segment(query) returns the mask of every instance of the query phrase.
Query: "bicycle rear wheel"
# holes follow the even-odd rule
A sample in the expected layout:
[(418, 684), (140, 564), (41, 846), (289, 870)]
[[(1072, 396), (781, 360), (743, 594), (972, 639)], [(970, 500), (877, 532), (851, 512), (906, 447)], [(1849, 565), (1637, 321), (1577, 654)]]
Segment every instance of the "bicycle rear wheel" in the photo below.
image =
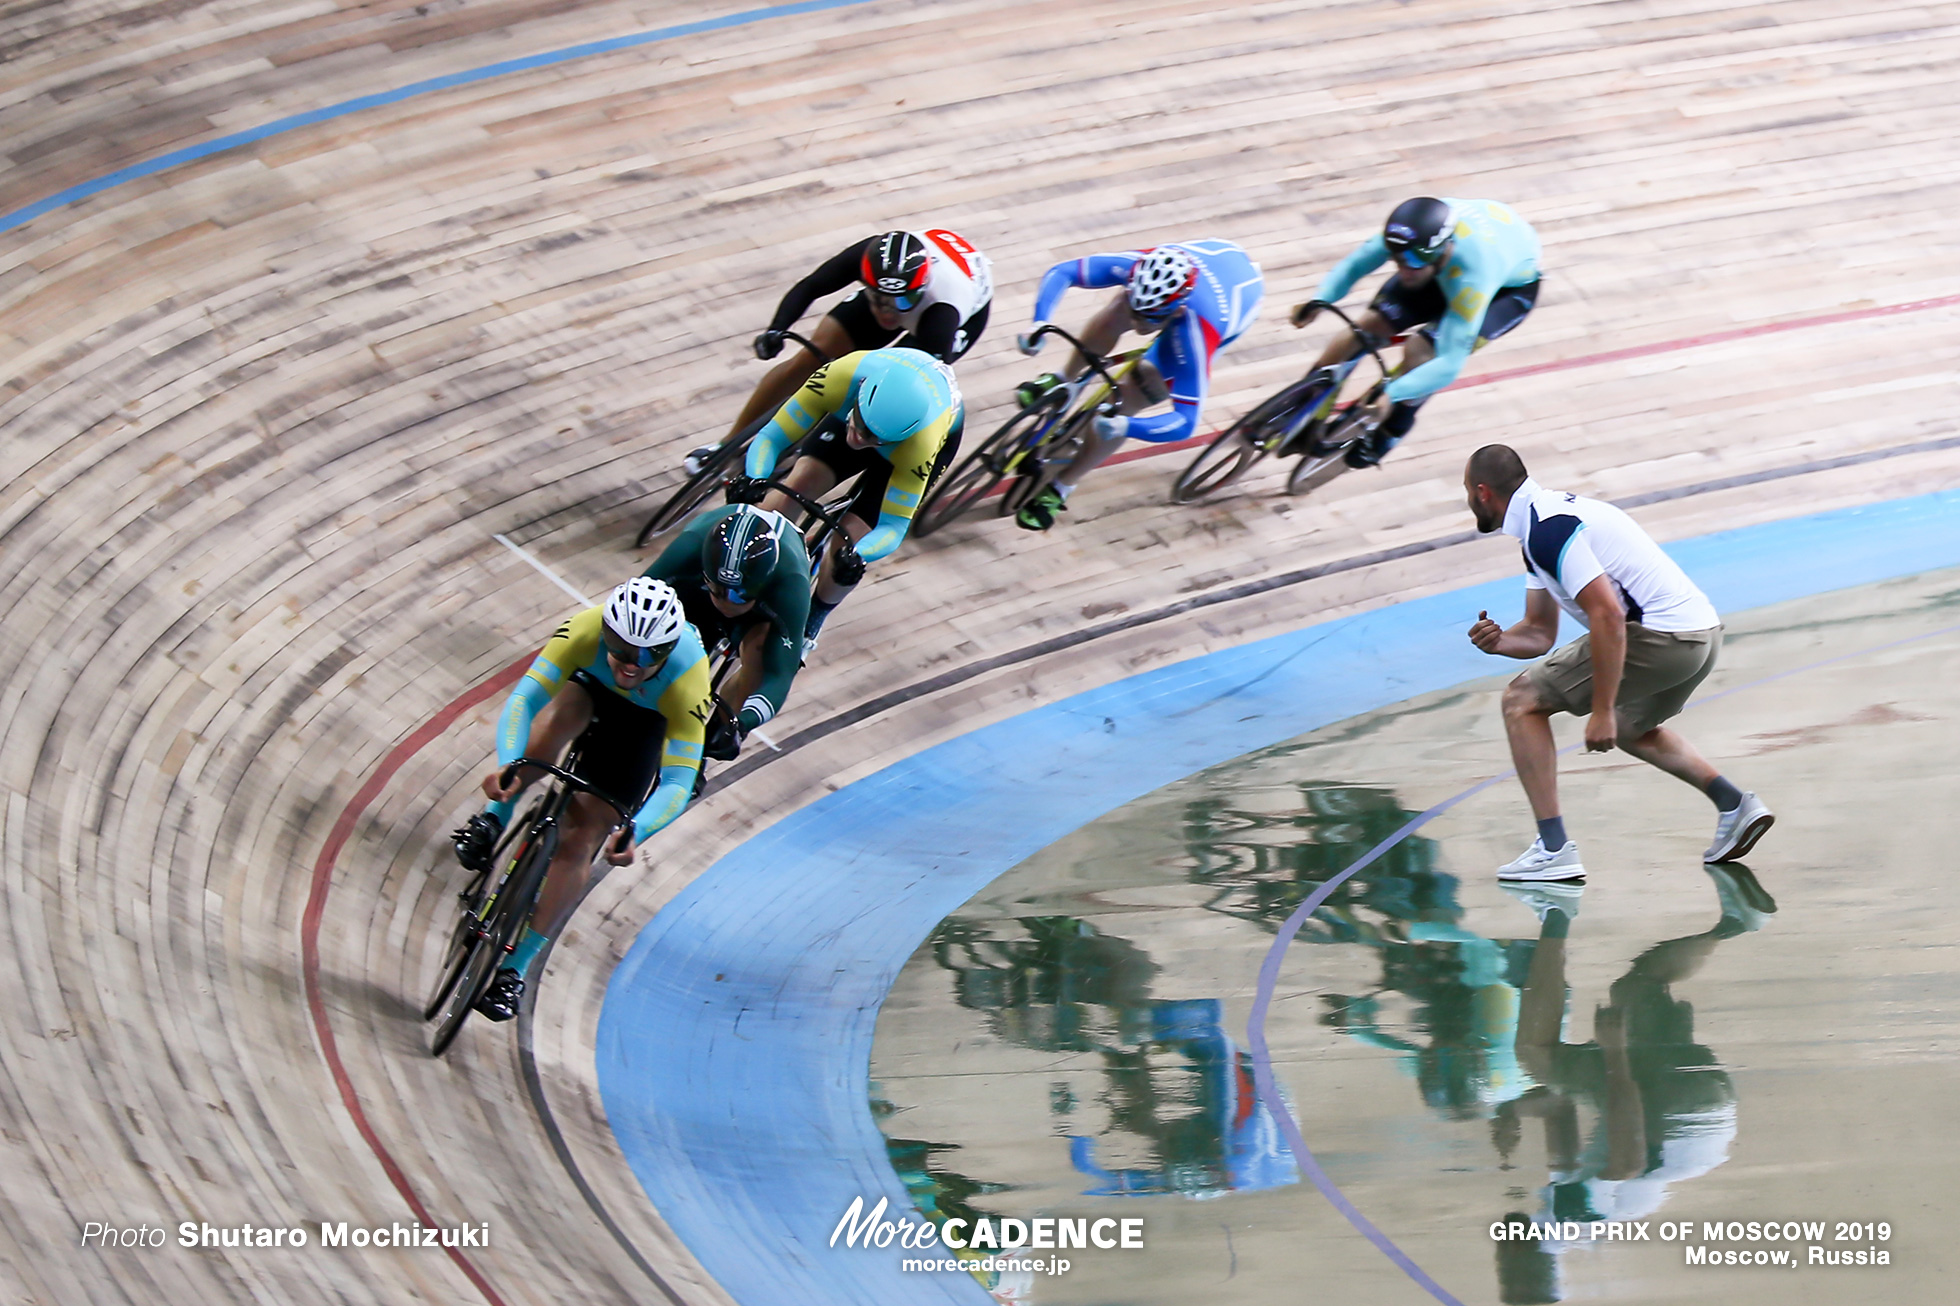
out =
[[(454, 976), (445, 980), (447, 1006), (438, 1001), (430, 1005), (441, 1009), (441, 1019), (431, 1043), (431, 1056), (440, 1057), (446, 1052), (489, 987), (510, 951), (516, 934), (529, 916), (556, 845), (555, 830), (547, 830), (539, 838), (529, 839), (519, 846), (512, 870), (498, 890), (479, 926), (468, 930), (469, 942), (455, 968)], [(459, 930), (471, 924), (466, 920)]]
[(647, 519), (636, 538), (634, 548), (645, 547), (653, 537), (677, 525), (690, 515), (718, 489), (729, 474), (739, 468), (749, 442), (761, 427), (760, 422), (734, 440), (720, 446), (704, 465), (701, 471), (689, 477), (673, 495)]
[(1013, 473), (1030, 433), (1036, 433), (1066, 406), (1067, 395), (1057, 390), (1011, 416), (991, 437), (957, 464), (955, 468), (928, 497), (916, 517), (910, 533), (922, 538), (967, 512), (985, 498), (1006, 477)]

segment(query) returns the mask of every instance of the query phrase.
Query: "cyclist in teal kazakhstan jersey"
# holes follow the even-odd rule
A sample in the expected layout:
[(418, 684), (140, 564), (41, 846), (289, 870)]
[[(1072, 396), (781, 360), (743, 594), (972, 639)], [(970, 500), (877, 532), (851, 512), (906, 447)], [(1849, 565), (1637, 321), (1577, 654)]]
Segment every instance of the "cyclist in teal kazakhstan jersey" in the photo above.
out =
[[(1302, 328), (1314, 319), (1323, 305), (1338, 302), (1362, 278), (1392, 258), (1396, 268), (1358, 322), (1379, 343), (1407, 334), (1400, 368), (1383, 395), (1390, 408), (1368, 437), (1348, 450), (1349, 466), (1373, 466), (1411, 430), (1421, 404), (1454, 381), (1472, 352), (1516, 327), (1532, 310), (1539, 290), (1539, 240), (1533, 228), (1507, 206), (1497, 201), (1418, 197), (1396, 206), (1379, 234), (1368, 239), (1327, 275), (1311, 300), (1293, 309), (1292, 324)], [(1323, 353), (1315, 366), (1331, 366), (1347, 359), (1359, 346), (1345, 330)]]

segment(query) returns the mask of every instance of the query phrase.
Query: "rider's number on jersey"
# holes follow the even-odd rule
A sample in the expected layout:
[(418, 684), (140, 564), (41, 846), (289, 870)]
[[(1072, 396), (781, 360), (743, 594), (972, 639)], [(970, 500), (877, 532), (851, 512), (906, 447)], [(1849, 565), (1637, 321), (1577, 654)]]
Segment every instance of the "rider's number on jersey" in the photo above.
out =
[(976, 247), (956, 233), (945, 229), (931, 229), (924, 233), (925, 237), (941, 250), (967, 278), (974, 279), (974, 267), (966, 256), (978, 253)]

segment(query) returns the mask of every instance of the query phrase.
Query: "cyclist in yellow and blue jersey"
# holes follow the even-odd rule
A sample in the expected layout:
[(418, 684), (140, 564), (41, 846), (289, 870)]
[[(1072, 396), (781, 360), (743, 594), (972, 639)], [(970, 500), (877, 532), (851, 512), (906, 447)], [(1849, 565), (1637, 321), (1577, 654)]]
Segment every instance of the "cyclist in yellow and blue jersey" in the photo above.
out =
[(508, 698), (497, 732), (498, 767), (481, 782), (489, 803), (453, 836), (458, 858), (467, 869), (484, 870), (522, 789), (534, 777), (520, 773), (506, 782), (503, 770), (522, 757), (556, 761), (570, 745), (575, 757), (569, 769), (633, 813), (630, 823), (619, 824), (613, 807), (591, 794), (577, 793), (570, 802), (558, 845), (523, 939), (476, 1009), (495, 1021), (515, 1016), (529, 968), (584, 895), (596, 855), (617, 866), (632, 863), (636, 845), (671, 822), (686, 807), (698, 778), (711, 699), (708, 661), (671, 585), (640, 576), (615, 588), (605, 604), (587, 609), (560, 625)]
[[(747, 452), (746, 477), (729, 487), (731, 499), (753, 499), (788, 446), (815, 432), (785, 482), (807, 497), (817, 498), (848, 477), (857, 476), (856, 490), (841, 522), (846, 539), (834, 539), (823, 557), (804, 633), (805, 657), (813, 649), (824, 621), (862, 577), (865, 564), (885, 557), (899, 547), (927, 490), (957, 453), (965, 419), (962, 398), (951, 368), (921, 351), (897, 347), (848, 354), (818, 369), (754, 439)], [(786, 512), (794, 502), (776, 491), (763, 502), (767, 509)]]
[[(1296, 307), (1291, 321), (1298, 328), (1310, 323), (1323, 305), (1337, 302), (1362, 278), (1392, 259), (1396, 270), (1358, 320), (1361, 328), (1380, 344), (1408, 333), (1399, 369), (1383, 395), (1388, 407), (1368, 437), (1348, 450), (1349, 466), (1373, 466), (1410, 431), (1423, 402), (1455, 381), (1471, 353), (1515, 328), (1532, 310), (1538, 294), (1540, 245), (1536, 231), (1509, 207), (1497, 201), (1420, 197), (1398, 204), (1379, 233), (1365, 241), (1329, 273), (1309, 301)], [(1325, 350), (1315, 366), (1327, 367), (1346, 360), (1359, 347), (1345, 330)]]

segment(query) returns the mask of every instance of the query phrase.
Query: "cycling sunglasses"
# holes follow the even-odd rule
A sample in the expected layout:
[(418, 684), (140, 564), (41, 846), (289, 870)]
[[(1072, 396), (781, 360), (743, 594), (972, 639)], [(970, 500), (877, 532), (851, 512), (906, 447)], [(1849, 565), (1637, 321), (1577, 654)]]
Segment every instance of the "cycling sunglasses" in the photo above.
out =
[(602, 630), (603, 644), (609, 656), (624, 664), (655, 669), (663, 666), (673, 649), (673, 645), (657, 648), (632, 645), (617, 635), (608, 627)]
[(724, 585), (717, 578), (707, 578), (706, 584), (711, 596), (734, 605), (740, 605), (752, 602), (752, 596), (744, 589), (739, 586)]
[(921, 302), (924, 294), (924, 288), (917, 289), (894, 294), (873, 288), (869, 291), (875, 299), (882, 302), (898, 312), (909, 311)]
[(1391, 251), (1391, 256), (1398, 265), (1406, 269), (1413, 270), (1429, 266), (1439, 261), (1447, 242), (1426, 253), (1410, 248)]

